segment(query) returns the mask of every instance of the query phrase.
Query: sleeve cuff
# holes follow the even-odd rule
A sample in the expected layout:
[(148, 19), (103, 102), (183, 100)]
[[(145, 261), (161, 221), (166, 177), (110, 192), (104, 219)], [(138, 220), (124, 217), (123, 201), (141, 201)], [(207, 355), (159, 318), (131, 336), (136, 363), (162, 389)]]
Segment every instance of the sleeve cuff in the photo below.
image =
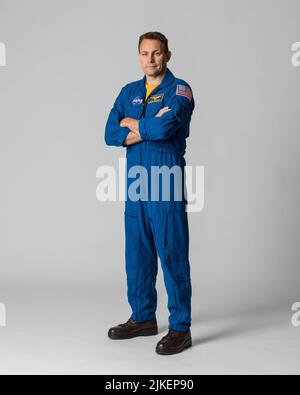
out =
[(146, 120), (147, 119), (143, 118), (139, 120), (139, 132), (142, 139), (143, 140), (147, 140), (148, 138), (146, 130)]
[(127, 137), (130, 132), (130, 129), (126, 127), (127, 128), (122, 128), (120, 135), (120, 146), (126, 147), (128, 147), (124, 144)]

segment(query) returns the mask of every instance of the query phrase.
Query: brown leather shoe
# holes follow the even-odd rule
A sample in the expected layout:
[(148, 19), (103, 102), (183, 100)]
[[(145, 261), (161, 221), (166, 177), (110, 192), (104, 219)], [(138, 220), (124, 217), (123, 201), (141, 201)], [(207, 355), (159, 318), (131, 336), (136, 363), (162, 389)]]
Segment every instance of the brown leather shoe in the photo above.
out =
[(108, 334), (109, 338), (114, 340), (119, 339), (128, 339), (140, 336), (150, 336), (158, 334), (158, 330), (157, 323), (156, 319), (151, 320), (147, 321), (141, 323), (133, 320), (130, 318), (126, 323), (118, 325), (109, 329)]
[(168, 334), (165, 336), (157, 343), (156, 350), (157, 353), (163, 355), (169, 355), (179, 353), (185, 349), (192, 346), (191, 330), (183, 331), (179, 331), (169, 330)]

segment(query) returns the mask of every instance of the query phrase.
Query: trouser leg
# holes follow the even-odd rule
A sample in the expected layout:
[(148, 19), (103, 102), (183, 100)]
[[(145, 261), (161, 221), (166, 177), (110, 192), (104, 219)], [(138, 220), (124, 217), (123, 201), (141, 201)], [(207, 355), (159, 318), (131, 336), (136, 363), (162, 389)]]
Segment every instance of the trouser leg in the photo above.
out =
[(191, 325), (191, 302), (192, 290), (190, 274), (189, 251), (189, 239), (188, 220), (187, 213), (183, 210), (166, 211), (154, 210), (151, 220), (155, 240), (163, 271), (164, 281), (168, 295), (169, 323), (169, 329), (173, 330), (184, 331), (189, 329)]
[(125, 251), (126, 265), (127, 287), (127, 297), (132, 310), (132, 319), (142, 322), (155, 318), (157, 305), (157, 292), (155, 287), (157, 274), (157, 254), (151, 230), (149, 224), (147, 214), (141, 205), (136, 205), (135, 209), (125, 210), (125, 236), (126, 242)]

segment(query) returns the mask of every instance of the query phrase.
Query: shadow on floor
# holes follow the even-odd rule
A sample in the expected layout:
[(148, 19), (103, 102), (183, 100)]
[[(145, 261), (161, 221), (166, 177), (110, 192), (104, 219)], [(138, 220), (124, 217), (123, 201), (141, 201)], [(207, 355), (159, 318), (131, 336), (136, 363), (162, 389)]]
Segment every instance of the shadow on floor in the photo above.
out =
[[(275, 305), (267, 306), (249, 307), (242, 311), (230, 312), (227, 313), (223, 312), (219, 313), (215, 312), (211, 313), (210, 312), (196, 313), (192, 323), (192, 336), (193, 332), (197, 334), (193, 338), (193, 346), (195, 346), (217, 341), (223, 339), (241, 336), (251, 332), (262, 331), (274, 327), (282, 325), (288, 325), (290, 321), (291, 317), (290, 309), (287, 303), (281, 306), (273, 306)], [(207, 325), (215, 328), (207, 335), (202, 336), (197, 335), (202, 331), (202, 325)]]

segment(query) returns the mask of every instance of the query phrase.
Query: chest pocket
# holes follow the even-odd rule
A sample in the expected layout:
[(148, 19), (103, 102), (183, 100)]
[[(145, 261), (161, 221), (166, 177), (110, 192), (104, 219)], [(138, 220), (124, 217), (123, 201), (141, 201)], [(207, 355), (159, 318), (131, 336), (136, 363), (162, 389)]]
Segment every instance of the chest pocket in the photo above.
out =
[(125, 117), (130, 117), (136, 119), (140, 119), (143, 109), (143, 99), (141, 95), (137, 94), (131, 96), (125, 109)]
[(149, 117), (154, 117), (164, 106), (165, 108), (165, 94), (163, 93), (160, 93), (156, 94), (150, 95), (147, 101), (146, 116)]

